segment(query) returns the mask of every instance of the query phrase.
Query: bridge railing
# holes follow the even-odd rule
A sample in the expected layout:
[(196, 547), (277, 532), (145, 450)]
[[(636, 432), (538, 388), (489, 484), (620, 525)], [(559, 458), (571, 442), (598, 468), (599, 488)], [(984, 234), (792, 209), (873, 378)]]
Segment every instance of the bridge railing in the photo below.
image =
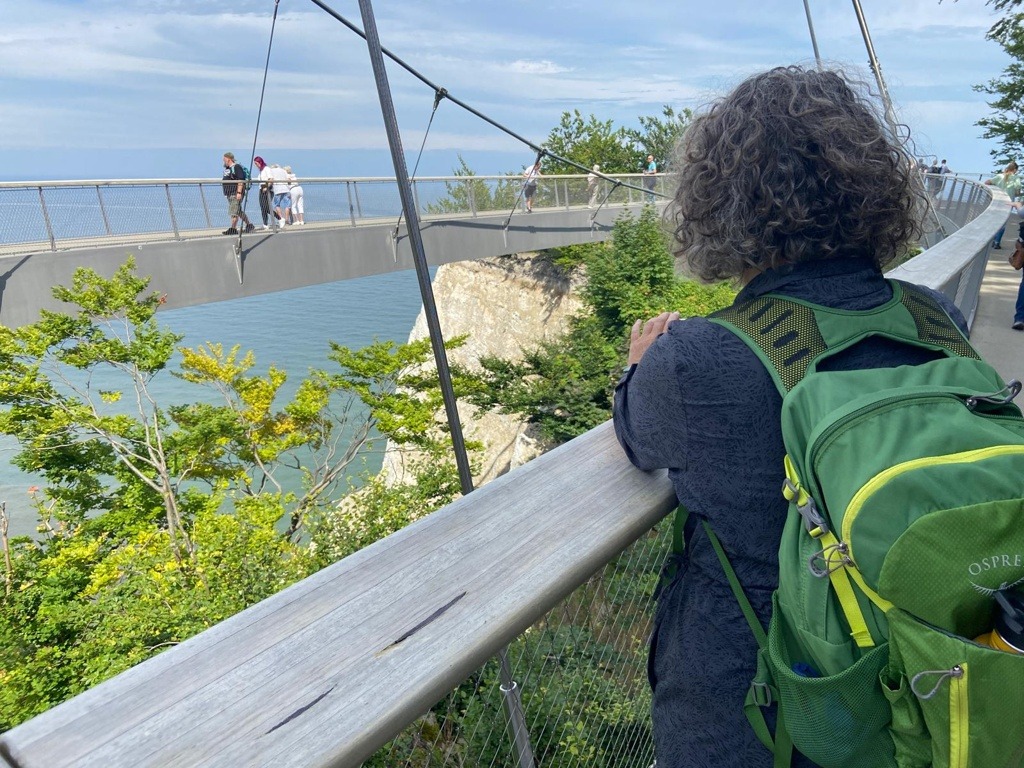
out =
[[(125, 242), (140, 238), (182, 239), (215, 235), (230, 224), (222, 179), (152, 179), (148, 180), (97, 180), (34, 182), (0, 182), (0, 246), (6, 254), (77, 247), (107, 240)], [(393, 178), (366, 177), (301, 179), (306, 222), (313, 224), (352, 225), (400, 216), (401, 206), (397, 183)], [(523, 178), (516, 176), (417, 177), (411, 184), (420, 215), (428, 216), (436, 213), (477, 215), (495, 211), (510, 211), (519, 199)], [(585, 175), (541, 176), (534, 202), (538, 208), (564, 208), (587, 205), (591, 198)], [(666, 184), (664, 177), (645, 177), (639, 174), (614, 175), (615, 182), (599, 181), (595, 205), (608, 195), (608, 204), (627, 204), (641, 200), (645, 193), (620, 184), (641, 187), (644, 180), (653, 181), (660, 192)], [(245, 200), (245, 213), (258, 226), (263, 225), (258, 182), (254, 180)]]
[[(628, 464), (608, 423), (489, 483), (471, 494), (177, 646), (0, 736), (0, 762), (16, 768), (83, 766), (384, 766), (519, 766), (650, 766), (652, 754), (646, 711), (644, 655), (650, 621), (649, 600), (666, 547), (665, 515), (674, 507), (674, 494), (664, 470), (645, 474)], [(987, 204), (939, 243), (891, 273), (945, 291), (971, 316), (992, 233), (1005, 221), (1005, 194), (977, 185)]]

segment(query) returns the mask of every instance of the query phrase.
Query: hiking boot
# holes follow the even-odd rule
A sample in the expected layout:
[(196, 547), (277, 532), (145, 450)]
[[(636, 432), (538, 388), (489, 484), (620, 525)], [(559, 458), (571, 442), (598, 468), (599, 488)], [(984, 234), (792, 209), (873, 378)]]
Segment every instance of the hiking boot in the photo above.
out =
[(247, 224), (244, 231), (246, 234), (251, 233), (255, 230), (255, 226), (251, 223)]
[(222, 234), (227, 235), (236, 235), (239, 233), (238, 232), (237, 228), (233, 227), (229, 227), (228, 229), (224, 230)]
[(1024, 331), (1024, 321), (1015, 321), (1011, 326), (1012, 330)]
[(993, 249), (999, 250), (1001, 249), (1001, 245), (998, 243), (993, 243), (992, 246)]

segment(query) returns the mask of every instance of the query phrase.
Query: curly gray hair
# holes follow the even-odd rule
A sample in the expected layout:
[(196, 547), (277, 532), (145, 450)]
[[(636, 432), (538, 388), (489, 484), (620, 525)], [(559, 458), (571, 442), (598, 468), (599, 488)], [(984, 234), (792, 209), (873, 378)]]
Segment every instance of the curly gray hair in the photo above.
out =
[(677, 255), (684, 257), (694, 275), (708, 281), (739, 277), (749, 267), (764, 269), (811, 260), (870, 256), (880, 268), (921, 234), (920, 206), (924, 201), (919, 174), (904, 142), (893, 136), (860, 86), (841, 73), (792, 66), (776, 68), (750, 77), (690, 125), (680, 144), (680, 178), (670, 216), (674, 220)]

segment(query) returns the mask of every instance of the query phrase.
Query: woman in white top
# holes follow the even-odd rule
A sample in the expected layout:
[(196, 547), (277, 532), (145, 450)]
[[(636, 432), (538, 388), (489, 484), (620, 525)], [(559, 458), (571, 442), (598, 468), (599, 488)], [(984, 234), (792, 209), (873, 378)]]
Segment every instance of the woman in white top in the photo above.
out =
[(538, 159), (535, 164), (526, 170), (523, 175), (524, 179), (524, 192), (526, 208), (527, 213), (532, 212), (533, 204), (533, 197), (536, 191), (537, 187), (538, 178), (542, 175), (540, 169), (541, 163)]
[(288, 173), (289, 188), (292, 204), (291, 211), (293, 218), (292, 224), (304, 225), (304, 205), (303, 190), (290, 166), (285, 166), (284, 170)]

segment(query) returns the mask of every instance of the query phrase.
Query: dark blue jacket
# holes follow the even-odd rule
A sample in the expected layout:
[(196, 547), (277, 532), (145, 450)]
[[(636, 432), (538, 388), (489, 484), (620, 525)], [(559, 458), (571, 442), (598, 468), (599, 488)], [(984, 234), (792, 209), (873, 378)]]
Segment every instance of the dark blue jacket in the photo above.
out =
[[(668, 468), (679, 502), (695, 516), (710, 521), (763, 625), (767, 626), (778, 569), (777, 551), (788, 506), (782, 496), (784, 450), (781, 429), (781, 397), (764, 366), (739, 337), (699, 316), (677, 322), (649, 348), (639, 365), (617, 386), (614, 409), (615, 432), (630, 461), (641, 469)], [(648, 667), (653, 693), (653, 723), (658, 768), (725, 767), (770, 768), (771, 755), (756, 739), (742, 711), (743, 701), (755, 670), (756, 644), (702, 527), (690, 524), (687, 551), (676, 577), (659, 597)], [(754, 278), (736, 298), (739, 303), (772, 291), (835, 308), (858, 310), (876, 307), (891, 298), (891, 289), (869, 259), (844, 259), (805, 263), (789, 270), (770, 270)], [(940, 354), (872, 337), (828, 360), (819, 368), (840, 370), (920, 364)], [(934, 293), (956, 322), (966, 330), (962, 316), (946, 298)], [(775, 713), (765, 713), (773, 727)], [(800, 757), (796, 765), (810, 765)]]

